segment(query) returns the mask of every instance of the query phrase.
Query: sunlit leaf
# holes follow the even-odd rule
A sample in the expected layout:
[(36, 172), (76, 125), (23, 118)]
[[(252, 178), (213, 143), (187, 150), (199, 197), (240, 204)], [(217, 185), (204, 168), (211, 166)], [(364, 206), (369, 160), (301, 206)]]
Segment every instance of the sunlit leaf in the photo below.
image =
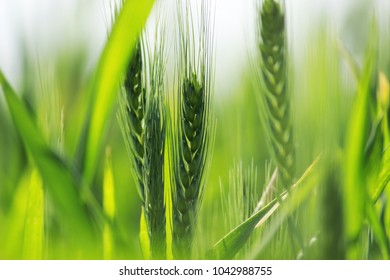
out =
[[(312, 190), (315, 184), (309, 184), (303, 183), (312, 172), (318, 162), (318, 158), (305, 172), (302, 176), (293, 186), (289, 194), (285, 193), (278, 198), (273, 200), (230, 232), (214, 245), (212, 249), (208, 253), (208, 258), (219, 259), (232, 259), (236, 254), (244, 245), (255, 228), (263, 225), (274, 213), (281, 205), (281, 201), (286, 200), (282, 205), (283, 212), (286, 216), (284, 218), (296, 210), (305, 200)], [(302, 187), (297, 187), (302, 184)]]
[(105, 259), (112, 259), (114, 250), (114, 246), (115, 242), (113, 233), (111, 225), (114, 219), (116, 210), (115, 201), (115, 186), (111, 158), (111, 152), (109, 147), (106, 152), (106, 159), (104, 172), (103, 193), (103, 207), (105, 215), (109, 219), (111, 223), (106, 220), (103, 229), (103, 254)]
[(377, 187), (374, 192), (372, 196), (372, 199), (375, 203), (379, 198), (380, 196), (383, 192), (385, 188), (389, 186), (390, 182), (390, 144), (389, 146), (385, 148), (382, 158), (381, 163), (378, 180)]
[(347, 134), (346, 147), (346, 160), (344, 198), (344, 216), (349, 218), (345, 218), (345, 231), (347, 243), (347, 259), (360, 259), (363, 255), (363, 244), (360, 239), (363, 224), (365, 217), (365, 205), (368, 195), (366, 196), (367, 191), (364, 184), (365, 180), (363, 173), (364, 167), (364, 155), (368, 135), (370, 116), (370, 107), (372, 94), (372, 80), (376, 73), (377, 59), (377, 29), (375, 25), (373, 29), (372, 35), (359, 82), (358, 81), (357, 91), (350, 118)]
[(26, 217), (24, 227), (23, 257), (25, 259), (37, 259), (35, 260), (43, 259), (44, 243), (44, 198), (43, 183), (39, 174), (37, 170), (33, 170), (29, 186), (28, 194), (28, 198), (26, 212)]
[(101, 155), (102, 143), (104, 138), (104, 134), (108, 119), (112, 113), (117, 96), (116, 92), (129, 61), (133, 53), (134, 46), (150, 12), (154, 2), (153, 0), (138, 1), (136, 0), (125, 1), (113, 27), (113, 28), (99, 61), (90, 94), (90, 105), (86, 121), (87, 126), (84, 136), (80, 141), (80, 150), (82, 154), (84, 176), (88, 185), (92, 182)]
[(150, 243), (147, 225), (145, 215), (143, 207), (142, 209), (140, 221), (140, 243), (142, 252), (145, 259), (150, 259)]
[(375, 210), (374, 205), (370, 202), (368, 202), (366, 207), (367, 207), (366, 211), (367, 211), (368, 220), (374, 236), (377, 242), (382, 255), (384, 259), (389, 259), (389, 250), (387, 238), (385, 229), (383, 227)]
[(82, 200), (79, 194), (77, 184), (71, 170), (64, 160), (60, 157), (45, 143), (44, 138), (34, 122), (34, 118), (25, 105), (18, 97), (2, 73), (0, 71), (0, 82), (4, 92), (7, 104), (15, 126), (25, 146), (30, 153), (44, 181), (48, 192), (56, 206), (56, 209), (60, 217), (62, 223), (72, 236), (77, 236), (80, 243), (86, 245), (93, 241), (93, 232), (92, 225)]
[[(28, 200), (28, 193), (30, 182), (31, 176), (31, 172), (26, 172), (28, 173), (22, 175), (18, 184), (14, 195), (9, 213), (4, 222), (4, 227), (2, 224), (2, 237), (0, 240), (0, 244), (1, 248), (0, 253), (0, 259), (9, 259), (22, 258), (21, 254), (23, 250), (23, 241), (24, 225), (25, 221), (27, 204)], [(1, 74), (0, 77), (1, 80)]]

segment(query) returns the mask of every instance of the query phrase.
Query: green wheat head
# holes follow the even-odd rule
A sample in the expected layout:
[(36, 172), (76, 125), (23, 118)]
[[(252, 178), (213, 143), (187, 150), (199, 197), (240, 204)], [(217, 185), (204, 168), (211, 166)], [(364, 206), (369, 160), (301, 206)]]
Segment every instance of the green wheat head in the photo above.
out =
[(165, 69), (165, 52), (163, 36), (159, 37), (152, 52), (148, 49), (149, 44), (144, 34), (137, 45), (136, 52), (129, 65), (124, 82), (120, 117), (122, 129), (126, 145), (129, 152), (138, 191), (143, 204), (150, 245), (150, 258), (161, 259), (165, 258), (166, 246), (164, 191), (163, 171), (164, 167), (165, 125), (164, 85)]
[[(260, 55), (260, 77), (262, 89), (262, 109), (267, 129), (268, 141), (270, 145), (272, 155), (277, 167), (278, 181), (280, 186), (285, 189), (289, 189), (293, 182), (295, 173), (295, 151), (291, 118), (290, 101), (290, 96), (288, 91), (287, 62), (287, 45), (285, 25), (285, 17), (284, 8), (280, 0), (263, 0), (262, 4), (259, 10), (259, 30), (258, 35)], [(301, 235), (292, 218), (288, 217), (288, 231), (280, 231), (282, 240), (290, 239), (291, 243), (295, 245), (293, 254), (296, 255), (300, 249), (304, 250), (304, 243)]]
[(150, 73), (149, 82), (150, 90), (147, 101), (147, 105), (145, 118), (144, 155), (144, 193), (145, 197), (144, 206), (146, 220), (148, 227), (152, 258), (162, 259), (166, 257), (166, 227), (164, 193), (164, 153), (166, 130), (166, 117), (164, 101), (165, 52), (163, 41), (161, 41), (155, 46), (153, 59), (150, 64)]
[(144, 166), (144, 152), (145, 148), (144, 143), (144, 120), (146, 101), (146, 94), (143, 82), (143, 63), (141, 47), (141, 43), (139, 42), (136, 47), (135, 55), (130, 62), (125, 78), (124, 85), (124, 114), (125, 126), (128, 128), (125, 134), (126, 142), (130, 151), (130, 156), (133, 167), (135, 171), (134, 173), (137, 179), (137, 188), (142, 200), (144, 201), (144, 178), (143, 174)]
[(292, 182), (295, 170), (295, 154), (290, 107), (290, 97), (288, 92), (286, 66), (286, 42), (285, 19), (283, 8), (279, 0), (264, 0), (259, 13), (260, 17), (259, 44), (260, 55), (263, 102), (265, 109), (265, 117), (269, 133), (270, 142), (274, 159), (278, 168), (279, 177), (280, 181), (284, 188), (288, 187)]
[[(203, 0), (201, 10), (201, 16), (199, 30), (199, 38), (195, 39), (194, 27), (189, 20), (192, 16), (188, 1), (183, 8), (179, 3), (179, 28), (180, 44), (179, 51), (180, 57), (178, 79), (178, 96), (175, 106), (173, 131), (173, 166), (175, 190), (173, 192), (173, 248), (175, 258), (187, 258), (191, 256), (192, 242), (194, 237), (199, 209), (204, 191), (205, 177), (210, 158), (210, 147), (212, 143), (213, 127), (214, 123), (211, 110), (213, 73), (212, 68), (212, 36), (210, 26), (210, 6)], [(199, 46), (194, 45), (196, 39), (199, 39)]]

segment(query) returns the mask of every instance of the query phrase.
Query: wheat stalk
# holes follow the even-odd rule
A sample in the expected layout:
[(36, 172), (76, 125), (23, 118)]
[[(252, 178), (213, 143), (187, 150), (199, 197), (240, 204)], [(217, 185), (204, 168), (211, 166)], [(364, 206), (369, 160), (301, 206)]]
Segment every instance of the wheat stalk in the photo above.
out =
[(200, 43), (197, 49), (194, 41), (195, 37), (194, 27), (190, 21), (192, 16), (188, 1), (185, 6), (185, 14), (182, 14), (183, 8), (179, 1), (179, 10), (180, 58), (178, 78), (179, 86), (173, 127), (175, 128), (173, 139), (174, 144), (173, 153), (174, 190), (173, 195), (173, 248), (175, 258), (187, 258), (191, 256), (192, 242), (194, 237), (199, 209), (202, 199), (205, 182), (205, 175), (209, 161), (209, 153), (213, 131), (213, 119), (211, 109), (213, 71), (212, 66), (212, 36), (210, 24), (210, 8), (203, 0), (201, 11), (201, 23), (199, 29), (199, 39)]
[(268, 127), (270, 142), (274, 159), (278, 168), (280, 181), (284, 188), (290, 187), (293, 179), (295, 170), (295, 152), (291, 120), (290, 103), (290, 98), (287, 86), (286, 59), (286, 43), (285, 16), (279, 1), (273, 0), (264, 0), (260, 12), (260, 28), (259, 41), (261, 72), (261, 77), (263, 92), (263, 98), (266, 111), (266, 122)]

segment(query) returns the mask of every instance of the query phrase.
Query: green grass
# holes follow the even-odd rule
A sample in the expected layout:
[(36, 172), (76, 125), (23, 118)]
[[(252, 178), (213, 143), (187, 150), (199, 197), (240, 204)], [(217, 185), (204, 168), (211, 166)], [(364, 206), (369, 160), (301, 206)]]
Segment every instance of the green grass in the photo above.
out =
[[(390, 163), (389, 55), (384, 51), (390, 47), (390, 37), (382, 23), (372, 15), (368, 39), (358, 46), (366, 52), (360, 54), (348, 48), (343, 36), (331, 27), (332, 17), (313, 24), (306, 39), (299, 43), (304, 55), (299, 57), (290, 48), (296, 38), (286, 31), (291, 23), (289, 6), (275, 0), (259, 1), (259, 9), (252, 19), (257, 22), (258, 43), (250, 57), (262, 56), (240, 74), (241, 82), (230, 97), (214, 92), (215, 60), (214, 44), (218, 44), (215, 34), (213, 5), (205, 1), (197, 8), (180, 10), (175, 41), (171, 44), (165, 36), (165, 16), (159, 16), (158, 29), (145, 27), (154, 2), (129, 0), (122, 3), (96, 66), (88, 72), (82, 49), (61, 53), (55, 60), (55, 71), (49, 74), (43, 60), (37, 67), (27, 51), (23, 51), (25, 76), (20, 84), (10, 83), (5, 72), (0, 72), (0, 259), (273, 259), (389, 259), (390, 255)], [(351, 28), (346, 30), (352, 37), (362, 31)], [(164, 68), (171, 63), (175, 66), (174, 74)], [(140, 39), (140, 34), (149, 34), (153, 40)], [(164, 10), (164, 2), (153, 8)]]

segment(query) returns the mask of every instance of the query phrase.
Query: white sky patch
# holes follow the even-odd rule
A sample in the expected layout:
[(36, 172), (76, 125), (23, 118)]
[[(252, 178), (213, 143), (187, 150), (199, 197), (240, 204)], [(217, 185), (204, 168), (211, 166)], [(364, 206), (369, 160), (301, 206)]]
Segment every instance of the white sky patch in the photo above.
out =
[[(89, 62), (92, 66), (96, 61), (104, 45), (107, 35), (107, 18), (111, 13), (108, 4), (110, 0), (0, 0), (0, 67), (10, 78), (11, 82), (19, 83), (22, 69), (20, 55), (22, 44), (26, 43), (30, 53), (40, 56), (54, 56), (70, 47), (76, 47), (85, 43), (88, 48)], [(248, 60), (255, 47), (255, 0), (215, 0), (215, 23), (216, 87), (217, 93), (222, 95), (234, 92), (240, 84), (243, 71), (250, 65)], [(335, 26), (340, 26), (348, 13), (348, 11), (360, 2), (355, 0), (286, 0), (289, 24), (288, 30), (293, 42), (292, 47), (294, 54), (301, 49), (298, 44), (305, 41), (309, 30), (323, 17), (330, 19)], [(168, 23), (174, 25), (175, 16), (170, 16)], [(378, 0), (379, 5), (388, 0)], [(175, 14), (168, 10), (169, 15)]]

